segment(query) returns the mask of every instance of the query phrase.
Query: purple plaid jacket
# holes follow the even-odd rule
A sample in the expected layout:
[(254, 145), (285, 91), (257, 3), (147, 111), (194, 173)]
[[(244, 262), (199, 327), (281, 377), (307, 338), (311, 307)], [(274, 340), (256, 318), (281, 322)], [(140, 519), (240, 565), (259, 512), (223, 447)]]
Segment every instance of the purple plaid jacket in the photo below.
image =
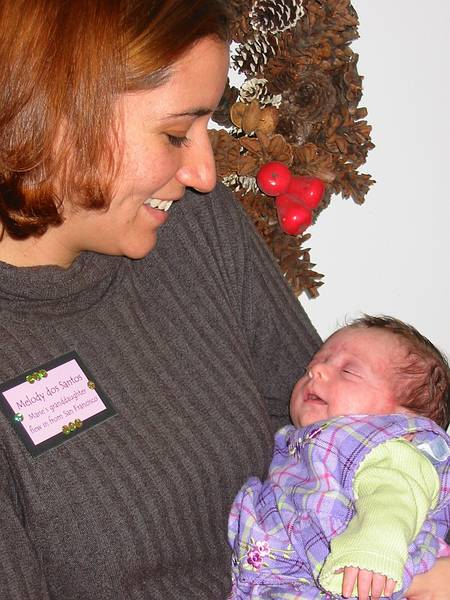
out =
[[(345, 529), (354, 513), (353, 479), (357, 468), (370, 451), (385, 441), (414, 433), (413, 443), (417, 446), (426, 441), (431, 445), (432, 455), (426, 454), (436, 468), (440, 477), (441, 489), (438, 505), (429, 515), (418, 535), (409, 548), (409, 557), (405, 566), (402, 590), (406, 590), (413, 576), (432, 568), (440, 548), (440, 539), (444, 539), (450, 526), (450, 437), (430, 419), (399, 414), (379, 416), (355, 415), (319, 422), (304, 428), (285, 427), (276, 434), (274, 454), (267, 480), (263, 483), (255, 478), (250, 479), (239, 492), (232, 507), (229, 522), (229, 540), (233, 550), (233, 588), (230, 598), (234, 600), (253, 599), (292, 600), (296, 598), (307, 600), (339, 598), (321, 588), (318, 577), (329, 551), (330, 540)], [(403, 598), (403, 591), (394, 593), (393, 600)]]

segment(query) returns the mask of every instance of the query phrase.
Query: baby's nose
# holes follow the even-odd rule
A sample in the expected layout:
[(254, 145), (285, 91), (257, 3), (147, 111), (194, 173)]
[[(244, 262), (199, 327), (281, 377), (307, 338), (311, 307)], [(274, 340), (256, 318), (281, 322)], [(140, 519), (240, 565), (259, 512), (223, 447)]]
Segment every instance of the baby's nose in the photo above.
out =
[(319, 363), (319, 362), (310, 366), (308, 370), (308, 376), (310, 379), (319, 378), (317, 379), (322, 379), (326, 378), (326, 365), (323, 363)]

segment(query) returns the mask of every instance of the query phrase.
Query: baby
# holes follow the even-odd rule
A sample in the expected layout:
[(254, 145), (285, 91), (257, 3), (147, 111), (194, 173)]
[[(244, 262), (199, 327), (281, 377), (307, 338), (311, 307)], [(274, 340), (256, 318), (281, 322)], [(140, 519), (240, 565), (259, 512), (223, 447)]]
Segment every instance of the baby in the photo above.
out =
[(321, 599), (357, 596), (361, 600), (376, 600), (383, 595), (401, 599), (415, 574), (429, 570), (438, 556), (448, 555), (448, 549), (443, 540), (450, 527), (450, 439), (443, 429), (448, 421), (449, 366), (441, 353), (414, 328), (390, 317), (364, 317), (335, 332), (314, 356), (305, 374), (294, 387), (289, 408), (294, 426), (286, 426), (276, 434), (273, 460), (265, 483), (253, 477), (243, 487), (234, 501), (229, 520), (229, 538), (234, 554), (232, 599)]

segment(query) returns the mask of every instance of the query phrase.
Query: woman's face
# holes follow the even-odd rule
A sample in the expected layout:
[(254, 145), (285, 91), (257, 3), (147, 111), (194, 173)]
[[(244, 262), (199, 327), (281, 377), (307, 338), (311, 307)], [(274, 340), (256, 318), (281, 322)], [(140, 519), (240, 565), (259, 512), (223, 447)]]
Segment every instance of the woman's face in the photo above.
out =
[(216, 184), (215, 165), (207, 131), (207, 124), (223, 93), (229, 66), (229, 47), (215, 38), (203, 38), (176, 63), (167, 81), (155, 89), (122, 95), (117, 104), (119, 143), (122, 153), (122, 167), (114, 183), (112, 200), (107, 211), (77, 210), (68, 203), (63, 204), (65, 221), (61, 227), (52, 229), (54, 254), (60, 252), (59, 264), (70, 264), (81, 251), (87, 250), (114, 255), (123, 255), (133, 258), (142, 258), (155, 246), (158, 228), (168, 219), (168, 211), (151, 206), (157, 204), (156, 200), (164, 203), (179, 200), (188, 186), (202, 192), (210, 192)]

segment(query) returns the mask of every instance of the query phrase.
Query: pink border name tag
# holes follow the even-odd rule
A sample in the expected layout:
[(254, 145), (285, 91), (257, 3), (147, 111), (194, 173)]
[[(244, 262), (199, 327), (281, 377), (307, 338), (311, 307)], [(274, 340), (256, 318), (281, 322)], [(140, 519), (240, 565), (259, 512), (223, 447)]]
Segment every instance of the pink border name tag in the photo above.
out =
[(117, 414), (106, 396), (76, 352), (71, 352), (23, 374), (0, 386), (0, 407), (3, 413), (7, 417), (28, 450), (35, 456), (60, 444), (108, 418)]

